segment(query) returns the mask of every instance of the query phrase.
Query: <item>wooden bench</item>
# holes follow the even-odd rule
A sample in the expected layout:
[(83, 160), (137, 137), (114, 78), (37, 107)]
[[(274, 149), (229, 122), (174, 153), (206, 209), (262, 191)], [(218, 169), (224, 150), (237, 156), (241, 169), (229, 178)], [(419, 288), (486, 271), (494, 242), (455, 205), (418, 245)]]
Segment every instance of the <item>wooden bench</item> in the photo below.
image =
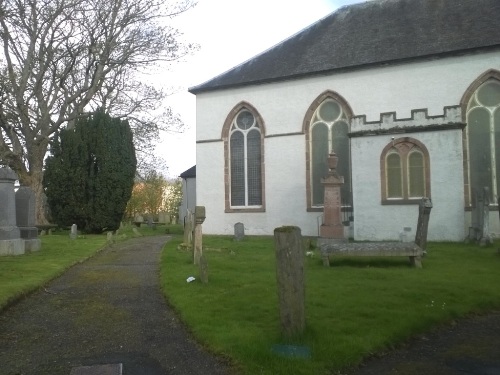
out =
[(421, 259), (425, 251), (413, 242), (364, 242), (356, 243), (340, 242), (338, 243), (325, 243), (320, 246), (320, 250), (324, 266), (330, 266), (330, 257), (335, 255), (350, 256), (368, 256), (372, 257), (401, 256), (405, 256), (409, 257), (411, 265), (417, 268), (421, 268), (422, 266)]

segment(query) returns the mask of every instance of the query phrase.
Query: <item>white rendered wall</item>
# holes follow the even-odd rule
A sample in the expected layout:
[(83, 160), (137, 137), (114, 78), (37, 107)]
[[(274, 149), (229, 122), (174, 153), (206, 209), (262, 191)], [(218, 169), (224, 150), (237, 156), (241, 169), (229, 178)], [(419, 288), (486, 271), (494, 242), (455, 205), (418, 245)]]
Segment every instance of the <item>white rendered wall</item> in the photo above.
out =
[[(222, 127), (229, 112), (241, 101), (249, 102), (262, 116), (267, 136), (300, 133), (307, 109), (318, 96), (327, 90), (335, 91), (346, 99), (355, 115), (366, 115), (368, 121), (378, 121), (382, 112), (396, 112), (397, 119), (410, 117), (413, 109), (427, 108), (429, 116), (442, 115), (444, 106), (458, 105), (466, 89), (476, 78), (489, 69), (500, 69), (500, 52), (496, 52), (376, 68), (291, 81), (197, 94), (197, 204), (206, 206), (207, 218), (204, 224), (204, 233), (232, 234), (234, 222), (244, 222), (248, 234), (272, 234), (275, 227), (282, 225), (299, 225), (303, 234), (317, 236), (317, 212), (306, 212), (305, 138), (304, 134), (265, 138), (265, 187), (267, 204), (265, 213), (224, 213), (224, 154), (221, 136)], [(352, 138), (353, 179), (355, 208), (355, 239), (397, 239), (402, 226), (416, 227), (417, 205), (399, 206), (381, 206), (380, 201), (380, 153), (391, 136), (377, 136), (363, 139)], [(461, 131), (457, 130), (407, 134), (425, 143), (430, 155), (432, 200), (434, 205), (429, 226), (429, 240), (463, 240), (465, 226)], [(358, 181), (366, 182), (370, 189), (358, 185)], [(217, 142), (203, 142), (208, 140), (220, 140)]]
[[(418, 205), (381, 205), (380, 156), (385, 146), (391, 142), (391, 135), (381, 135), (372, 137), (356, 138), (351, 139), (353, 180), (354, 222), (354, 237), (358, 240), (396, 240), (405, 226), (412, 229), (410, 236), (415, 236), (418, 214)], [(458, 130), (445, 130), (440, 132), (428, 132), (404, 134), (420, 141), (426, 146), (429, 152), (430, 164), (431, 197), (433, 205), (430, 216), (428, 240), (452, 240), (456, 241), (464, 239), (464, 196), (462, 160), (462, 132)]]

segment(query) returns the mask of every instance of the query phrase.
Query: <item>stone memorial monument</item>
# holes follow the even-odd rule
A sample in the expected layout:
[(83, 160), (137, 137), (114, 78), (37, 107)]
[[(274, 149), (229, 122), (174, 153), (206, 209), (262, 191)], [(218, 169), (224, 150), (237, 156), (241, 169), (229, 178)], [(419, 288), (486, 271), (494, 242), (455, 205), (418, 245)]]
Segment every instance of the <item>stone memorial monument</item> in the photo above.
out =
[(195, 212), (194, 219), (195, 217), (194, 238), (194, 265), (200, 265), (200, 259), (202, 255), (202, 224), (206, 217), (205, 210), (205, 206), (195, 206)]
[(14, 171), (7, 167), (5, 168), (0, 168), (0, 255), (17, 255), (24, 254), (25, 250), (25, 245), (20, 236), (20, 231), (16, 224), (16, 218), (15, 195), (14, 184), (18, 177)]
[(344, 177), (338, 175), (337, 170), (338, 158), (335, 153), (331, 153), (328, 158), (328, 163), (329, 171), (327, 176), (320, 181), (324, 186), (324, 204), (323, 223), (320, 227), (320, 238), (318, 238), (318, 246), (328, 243), (339, 242), (347, 242), (344, 233), (344, 226), (342, 222), (341, 201), (341, 188), (344, 183)]
[(38, 230), (36, 227), (35, 205), (36, 199), (35, 195), (32, 189), (22, 185), (15, 194), (16, 218), (17, 225), (20, 231), (20, 236), (25, 245), (25, 252), (39, 251), (41, 247), (41, 242), (38, 236)]

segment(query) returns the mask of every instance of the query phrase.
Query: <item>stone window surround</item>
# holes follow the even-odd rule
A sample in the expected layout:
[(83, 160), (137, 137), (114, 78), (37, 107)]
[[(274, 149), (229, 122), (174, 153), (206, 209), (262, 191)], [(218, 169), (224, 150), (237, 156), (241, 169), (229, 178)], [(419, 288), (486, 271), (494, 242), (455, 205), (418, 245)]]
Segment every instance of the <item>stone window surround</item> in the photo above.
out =
[[(380, 171), (381, 193), (381, 205), (398, 205), (419, 204), (421, 200), (421, 197), (413, 198), (408, 198), (408, 173), (403, 173), (403, 198), (387, 198), (386, 159), (389, 153), (393, 152), (396, 145), (407, 144), (411, 145), (410, 149), (415, 147), (422, 153), (424, 161), (425, 196), (431, 199), (430, 168), (430, 162), (428, 150), (422, 142), (410, 137), (403, 137), (395, 139), (385, 146), (380, 157)], [(409, 151), (402, 154), (398, 149), (398, 154), (400, 155), (403, 165), (403, 171), (406, 171), (405, 164), (407, 167)]]
[[(264, 121), (258, 111), (249, 103), (245, 101), (243, 101), (234, 106), (227, 116), (222, 129), (221, 137), (224, 143), (224, 179), (225, 201), (225, 213), (260, 212), (265, 212), (266, 205), (265, 192), (265, 166), (264, 149), (265, 127)], [(262, 205), (255, 208), (250, 207), (240, 208), (232, 208), (230, 198), (230, 188), (231, 184), (230, 167), (229, 134), (230, 134), (231, 126), (237, 114), (243, 109), (247, 110), (253, 114), (259, 126), (261, 137), (261, 177), (262, 199)]]
[[(462, 109), (462, 117), (467, 120), (467, 110), (470, 99), (482, 84), (491, 79), (497, 79), (500, 83), (500, 70), (489, 69), (473, 81), (469, 86), (461, 98), (460, 105)], [(463, 130), (462, 137), (463, 159), (464, 183), (464, 192), (465, 210), (468, 211), (472, 210), (471, 203), (471, 190), (469, 180), (468, 157), (468, 147), (467, 132)], [(493, 201), (490, 208), (498, 210), (498, 205)]]
[(338, 102), (342, 107), (347, 117), (347, 121), (350, 128), (350, 121), (353, 116), (353, 112), (347, 101), (339, 94), (330, 90), (326, 90), (315, 99), (310, 105), (306, 112), (303, 122), (302, 131), (305, 135), (306, 147), (306, 189), (307, 211), (310, 212), (323, 212), (323, 207), (316, 207), (312, 206), (311, 169), (310, 162), (311, 158), (310, 139), (310, 127), (314, 114), (321, 104), (327, 99), (332, 99)]

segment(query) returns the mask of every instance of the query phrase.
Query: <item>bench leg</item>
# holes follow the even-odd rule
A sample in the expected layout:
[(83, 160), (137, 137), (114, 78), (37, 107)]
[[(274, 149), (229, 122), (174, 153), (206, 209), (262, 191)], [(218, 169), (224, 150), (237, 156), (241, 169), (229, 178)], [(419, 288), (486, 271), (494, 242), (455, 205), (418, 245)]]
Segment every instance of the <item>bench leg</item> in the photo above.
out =
[(330, 265), (330, 262), (329, 255), (323, 255), (322, 257), (323, 261), (323, 265), (327, 267), (331, 266)]
[(418, 268), (422, 268), (421, 257), (419, 256), (411, 256), (409, 257), (410, 261), (410, 264), (414, 267)]

